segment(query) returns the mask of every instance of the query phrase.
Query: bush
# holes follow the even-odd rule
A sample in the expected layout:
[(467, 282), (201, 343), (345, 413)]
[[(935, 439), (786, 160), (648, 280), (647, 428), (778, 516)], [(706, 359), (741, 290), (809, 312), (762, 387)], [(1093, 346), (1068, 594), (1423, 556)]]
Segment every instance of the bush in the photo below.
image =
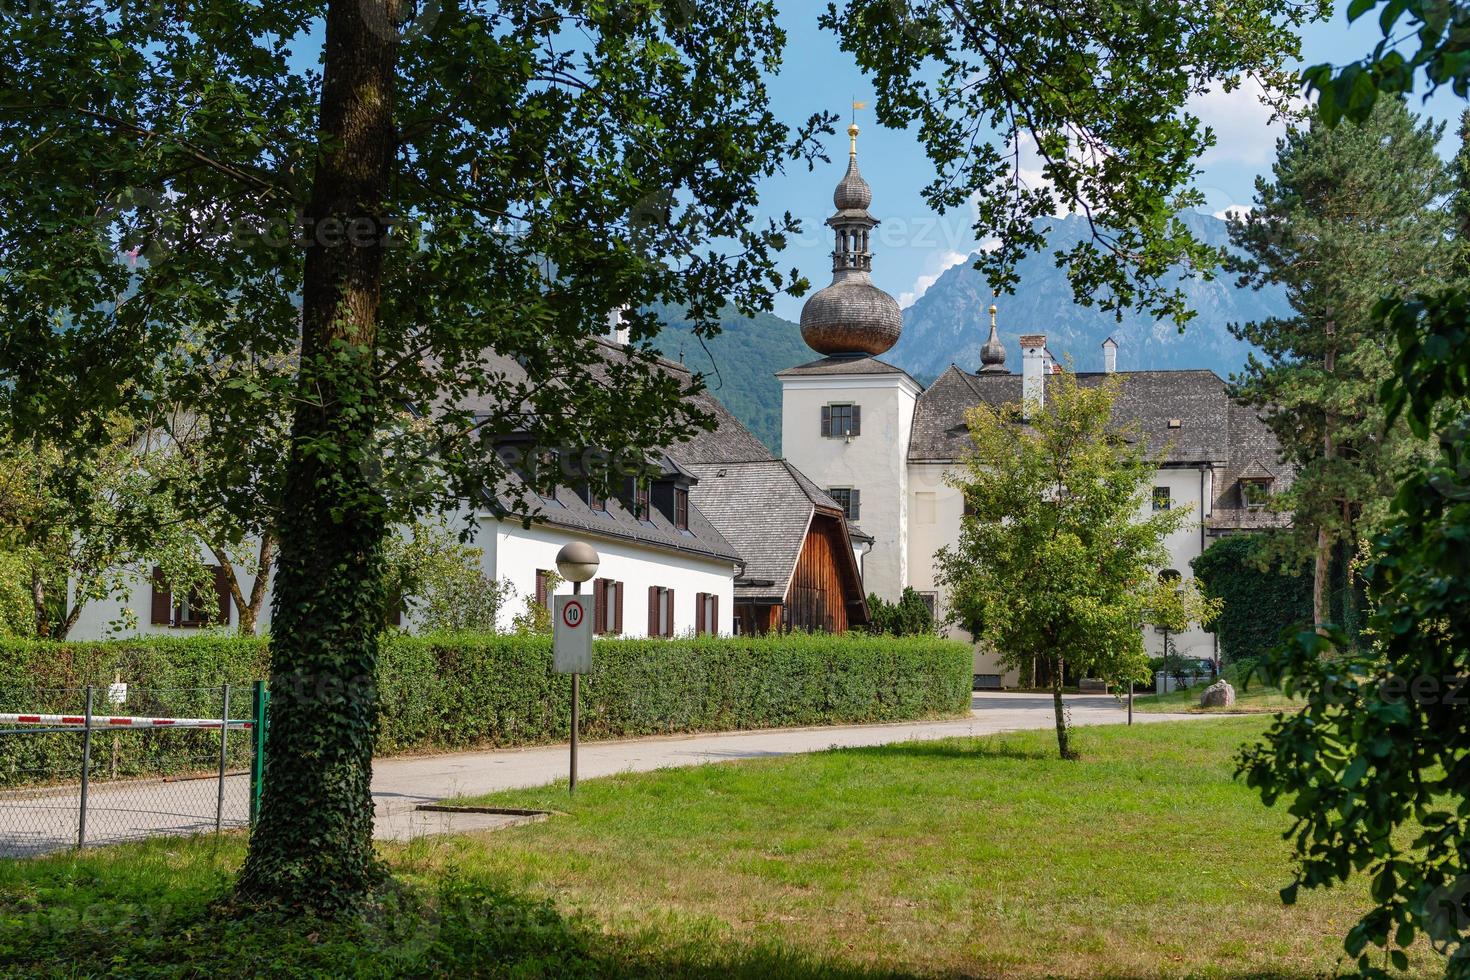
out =
[(1312, 616), (1311, 579), (1309, 575), (1288, 573), (1277, 569), (1262, 570), (1258, 557), (1261, 539), (1258, 534), (1227, 536), (1215, 542), (1190, 564), (1207, 597), (1223, 600), (1222, 612), (1209, 628), (1218, 635), (1223, 660), (1232, 661), (1260, 656), (1276, 644), (1284, 630), (1310, 621)]
[[(914, 719), (961, 712), (970, 704), (971, 651), (965, 644), (928, 637), (879, 637), (853, 633), (842, 636), (796, 634), (770, 637), (688, 637), (671, 640), (598, 639), (594, 651), (594, 669), (583, 681), (583, 736), (592, 739), (656, 734)], [(523, 745), (564, 740), (570, 717), (570, 679), (553, 672), (550, 636), (473, 634), (388, 635), (379, 662), (379, 753)], [(102, 693), (116, 675), (131, 685), (125, 713), (212, 716), (219, 711), (219, 684), (238, 683), (232, 716), (249, 716), (248, 683), (267, 671), (268, 651), (265, 639), (204, 635), (188, 638), (152, 638), (92, 643), (0, 642), (0, 711), (79, 711), (77, 688), (92, 684)], [(12, 736), (0, 741), (0, 786), (35, 780), (34, 773), (74, 771), (78, 739), (70, 733), (50, 736)], [(164, 731), (123, 737), (119, 774), (157, 774), (201, 767), (198, 732)]]
[(886, 634), (896, 636), (910, 636), (929, 635), (935, 633), (935, 617), (921, 595), (911, 587), (905, 587), (898, 602), (891, 603), (873, 593), (868, 594), (868, 602), (871, 618), (870, 631), (876, 634)]

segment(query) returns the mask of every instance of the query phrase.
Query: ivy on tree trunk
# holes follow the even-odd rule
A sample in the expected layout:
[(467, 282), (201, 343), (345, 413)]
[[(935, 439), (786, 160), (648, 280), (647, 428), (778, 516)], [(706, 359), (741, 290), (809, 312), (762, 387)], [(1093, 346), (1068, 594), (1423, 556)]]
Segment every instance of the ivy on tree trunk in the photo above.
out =
[(275, 583), (271, 653), (274, 697), (266, 752), (268, 768), (261, 810), (237, 892), (250, 903), (301, 905), (328, 912), (358, 902), (382, 875), (373, 855), (372, 751), (377, 707), (375, 676), (381, 624), (385, 501), (368, 465), (375, 450), (377, 327), (387, 218), (382, 206), (391, 178), (394, 132), (392, 113), (396, 42), (390, 29), (398, 20), (398, 0), (334, 0), (328, 5), (320, 123), (322, 138), (308, 218), (317, 229), (332, 221), (358, 234), (316, 237), (305, 257), (301, 369), (281, 519), (281, 547)]

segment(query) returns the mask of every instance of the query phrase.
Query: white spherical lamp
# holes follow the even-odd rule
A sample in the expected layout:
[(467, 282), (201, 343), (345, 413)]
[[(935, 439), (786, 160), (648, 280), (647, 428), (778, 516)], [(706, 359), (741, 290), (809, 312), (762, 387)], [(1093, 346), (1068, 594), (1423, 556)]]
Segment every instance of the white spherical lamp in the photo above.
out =
[(559, 573), (565, 580), (576, 583), (588, 581), (594, 577), (600, 564), (600, 557), (594, 548), (583, 541), (574, 541), (562, 547), (556, 557), (556, 565)]

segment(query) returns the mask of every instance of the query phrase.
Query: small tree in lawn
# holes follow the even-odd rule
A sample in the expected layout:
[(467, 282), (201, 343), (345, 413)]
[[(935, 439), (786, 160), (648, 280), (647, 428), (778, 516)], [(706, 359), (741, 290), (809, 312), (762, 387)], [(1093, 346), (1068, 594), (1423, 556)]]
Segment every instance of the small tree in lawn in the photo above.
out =
[(1060, 757), (1073, 759), (1061, 693), (1064, 666), (1117, 682), (1142, 676), (1148, 668), (1139, 626), (1157, 598), (1156, 570), (1166, 562), (1165, 536), (1184, 524), (1187, 508), (1145, 514), (1142, 504), (1157, 464), (1141, 441), (1109, 424), (1120, 382), (1113, 378), (1085, 387), (1072, 374), (1049, 377), (1044, 406), (977, 406), (967, 417), (975, 452), (951, 482), (965, 494), (971, 513), (962, 519), (960, 538), (937, 554), (939, 577), (949, 594), (950, 621), (963, 624), (981, 641), (995, 648), (1004, 666), (1021, 670), (1035, 660), (1049, 665)]

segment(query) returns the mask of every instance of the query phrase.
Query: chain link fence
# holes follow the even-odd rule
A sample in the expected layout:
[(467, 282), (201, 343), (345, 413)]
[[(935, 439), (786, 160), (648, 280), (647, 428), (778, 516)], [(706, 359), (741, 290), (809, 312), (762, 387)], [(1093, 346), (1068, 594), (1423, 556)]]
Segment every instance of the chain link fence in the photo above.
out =
[(260, 783), (266, 697), (263, 683), (191, 688), (138, 688), (119, 683), (106, 687), (66, 689), (0, 689), (0, 857), (23, 857), (66, 849), (160, 836), (214, 832), (250, 824)]

